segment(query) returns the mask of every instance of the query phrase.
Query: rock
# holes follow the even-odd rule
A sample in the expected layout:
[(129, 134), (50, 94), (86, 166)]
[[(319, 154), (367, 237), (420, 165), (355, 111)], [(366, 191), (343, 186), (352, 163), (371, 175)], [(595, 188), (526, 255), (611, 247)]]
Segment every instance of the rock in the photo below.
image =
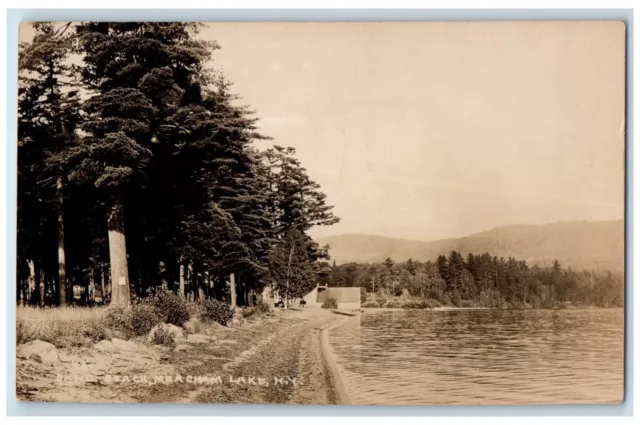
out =
[(116, 338), (112, 338), (111, 342), (115, 348), (121, 351), (126, 351), (133, 352), (138, 351), (138, 347), (134, 342), (130, 341), (128, 341)]
[(160, 329), (164, 329), (164, 331), (171, 335), (176, 340), (185, 339), (186, 335), (185, 330), (179, 327), (172, 324), (161, 323), (153, 327), (149, 332), (146, 339), (148, 343), (154, 343), (154, 336), (156, 332)]
[(200, 332), (202, 325), (201, 321), (195, 317), (190, 319), (186, 322), (182, 326), (185, 331), (190, 334), (196, 334)]
[(129, 371), (129, 365), (115, 365), (117, 366), (113, 366), (110, 370), (110, 374), (114, 374), (116, 375), (123, 374)]
[(43, 361), (40, 355), (36, 353), (32, 353), (29, 357), (29, 360), (32, 360), (38, 363), (43, 363)]
[(169, 332), (174, 338), (175, 339), (185, 339), (187, 336), (185, 330), (182, 328), (172, 324), (166, 324), (166, 328)]
[(123, 340), (126, 339), (126, 335), (123, 331), (117, 330), (109, 330), (108, 336), (109, 334), (110, 339), (114, 338), (123, 339)]
[(28, 359), (33, 355), (37, 355), (41, 363), (53, 363), (59, 361), (59, 355), (54, 345), (44, 341), (37, 340), (18, 345), (17, 348), (17, 358)]
[(200, 334), (190, 334), (188, 335), (187, 336), (187, 342), (198, 344), (210, 343), (212, 339), (212, 338), (206, 335)]
[(64, 363), (70, 363), (78, 360), (77, 359), (77, 358), (64, 353), (60, 353), (59, 356), (60, 361)]
[(94, 349), (104, 352), (112, 352), (116, 351), (116, 349), (114, 345), (111, 341), (106, 340), (102, 340), (94, 345)]
[(191, 348), (189, 345), (185, 344), (178, 344), (175, 348), (176, 351), (185, 351)]

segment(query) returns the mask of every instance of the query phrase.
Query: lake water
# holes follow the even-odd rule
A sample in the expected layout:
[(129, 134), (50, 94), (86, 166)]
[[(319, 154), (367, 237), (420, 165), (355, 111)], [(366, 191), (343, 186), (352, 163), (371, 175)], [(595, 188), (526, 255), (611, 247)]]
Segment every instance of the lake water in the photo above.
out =
[(357, 404), (535, 404), (615, 403), (623, 400), (624, 364), (624, 313), (622, 309), (568, 309), (564, 310), (476, 310), (367, 312), (364, 316), (347, 318), (343, 324), (329, 331), (329, 341), (352, 403)]

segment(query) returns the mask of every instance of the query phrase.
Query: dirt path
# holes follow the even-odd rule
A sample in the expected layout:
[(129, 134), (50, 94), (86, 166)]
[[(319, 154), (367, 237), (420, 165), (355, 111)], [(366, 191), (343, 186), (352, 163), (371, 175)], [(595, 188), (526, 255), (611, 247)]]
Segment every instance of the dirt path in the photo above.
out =
[(211, 358), (213, 350), (206, 352), (184, 351), (183, 357), (172, 363), (185, 365), (177, 370), (181, 375), (200, 377), (203, 382), (191, 385), (176, 398), (176, 386), (160, 386), (148, 397), (140, 401), (173, 401), (181, 403), (216, 403), (255, 404), (334, 404), (339, 402), (339, 396), (334, 390), (334, 381), (322, 349), (321, 339), (322, 329), (339, 322), (340, 318), (327, 312), (295, 312), (291, 311), (274, 323), (276, 329), (268, 329), (263, 326), (257, 326), (249, 340), (234, 345), (245, 348), (226, 361), (221, 362)]

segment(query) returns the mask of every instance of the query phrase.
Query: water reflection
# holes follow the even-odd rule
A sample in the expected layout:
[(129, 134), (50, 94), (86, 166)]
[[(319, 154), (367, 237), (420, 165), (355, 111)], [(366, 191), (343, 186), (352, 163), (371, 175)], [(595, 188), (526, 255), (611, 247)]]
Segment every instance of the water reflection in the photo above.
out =
[(623, 365), (624, 325), (622, 309), (590, 309), (586, 310), (471, 310), (376, 312), (353, 318), (331, 332), (329, 338), (352, 401), (357, 404), (453, 404), (606, 403), (621, 402), (623, 395)]

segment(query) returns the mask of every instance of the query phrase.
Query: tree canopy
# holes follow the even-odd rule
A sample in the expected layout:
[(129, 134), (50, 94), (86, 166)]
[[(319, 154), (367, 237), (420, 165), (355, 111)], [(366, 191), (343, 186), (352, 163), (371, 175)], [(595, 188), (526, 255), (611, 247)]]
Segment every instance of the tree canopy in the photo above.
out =
[(43, 296), (37, 302), (65, 303), (66, 299), (55, 296), (68, 279), (71, 286), (105, 285), (113, 303), (128, 305), (133, 298), (146, 296), (162, 284), (180, 292), (179, 282), (187, 281), (182, 294), (197, 299), (202, 296), (228, 299), (226, 283), (231, 272), (238, 283), (238, 304), (247, 303), (250, 294), (268, 285), (278, 287), (284, 277), (276, 271), (287, 267), (278, 254), (294, 240), (300, 244), (293, 259), (305, 281), (292, 281), (292, 288), (315, 285), (315, 262), (326, 252), (313, 244), (306, 232), (316, 225), (330, 225), (338, 221), (321, 190), (298, 161), (292, 148), (260, 144), (270, 138), (258, 133), (257, 118), (232, 90), (232, 83), (211, 64), (218, 43), (198, 39), (199, 24), (170, 22), (84, 22), (77, 24), (34, 23), (34, 40), (21, 46), (19, 132), (19, 282), (18, 299), (26, 302), (41, 287)]

